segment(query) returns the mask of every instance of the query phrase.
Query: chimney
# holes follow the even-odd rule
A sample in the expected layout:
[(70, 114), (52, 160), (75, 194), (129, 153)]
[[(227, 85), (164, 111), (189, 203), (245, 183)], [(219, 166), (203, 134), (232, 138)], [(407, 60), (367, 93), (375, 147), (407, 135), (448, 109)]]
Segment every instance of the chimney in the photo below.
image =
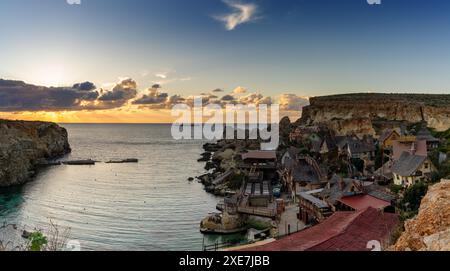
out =
[(417, 150), (416, 143), (417, 142), (413, 142), (411, 146), (411, 154), (414, 155), (415, 155)]

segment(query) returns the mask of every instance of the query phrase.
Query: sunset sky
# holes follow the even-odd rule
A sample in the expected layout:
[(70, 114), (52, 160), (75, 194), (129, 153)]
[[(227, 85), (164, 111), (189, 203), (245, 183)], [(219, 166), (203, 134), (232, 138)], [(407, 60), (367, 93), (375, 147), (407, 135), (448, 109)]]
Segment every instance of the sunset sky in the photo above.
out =
[(450, 0), (382, 0), (381, 5), (369, 5), (366, 0), (83, 0), (79, 4), (68, 4), (67, 0), (0, 0), (0, 80), (0, 118), (52, 120), (59, 122), (171, 122), (170, 109), (175, 103), (189, 102), (194, 95), (203, 95), (206, 102), (222, 104), (231, 103), (279, 103), (285, 113), (296, 117), (307, 101), (305, 97), (352, 92), (389, 92), (450, 93)]

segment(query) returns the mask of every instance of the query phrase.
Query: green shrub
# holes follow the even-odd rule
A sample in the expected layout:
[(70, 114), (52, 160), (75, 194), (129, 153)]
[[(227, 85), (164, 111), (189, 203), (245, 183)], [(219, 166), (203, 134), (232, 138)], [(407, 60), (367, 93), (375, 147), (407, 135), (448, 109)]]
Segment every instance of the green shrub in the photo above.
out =
[(408, 188), (407, 188), (404, 194), (402, 201), (400, 202), (402, 210), (406, 212), (414, 214), (412, 215), (414, 216), (418, 212), (422, 198), (425, 196), (428, 190), (428, 186), (426, 183), (422, 182), (418, 182)]
[(39, 251), (43, 250), (44, 246), (48, 243), (47, 238), (48, 237), (44, 236), (41, 232), (32, 232), (28, 238), (28, 239), (30, 243), (29, 246), (29, 250), (32, 251)]
[(389, 188), (390, 188), (391, 192), (394, 192), (392, 193), (397, 194), (401, 192), (403, 188), (401, 185), (397, 185), (393, 183), (392, 183)]

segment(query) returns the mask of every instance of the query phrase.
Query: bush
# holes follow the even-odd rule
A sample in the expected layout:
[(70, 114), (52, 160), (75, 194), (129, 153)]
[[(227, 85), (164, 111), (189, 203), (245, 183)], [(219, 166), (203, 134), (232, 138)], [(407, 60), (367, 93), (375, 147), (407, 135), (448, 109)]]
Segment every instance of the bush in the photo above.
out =
[(234, 175), (230, 180), (227, 185), (229, 189), (235, 190), (240, 189), (244, 181), (245, 176), (241, 173), (236, 173), (238, 174), (234, 174)]
[(412, 215), (413, 216), (417, 214), (421, 203), (422, 198), (425, 196), (428, 190), (428, 186), (426, 183), (422, 182), (418, 182), (405, 190), (404, 196), (401, 202), (400, 201), (400, 206), (403, 211), (405, 211), (408, 217)]
[(46, 236), (45, 236), (40, 232), (32, 232), (28, 238), (29, 242), (29, 250), (32, 251), (42, 251), (45, 245), (47, 245), (48, 241)]
[(397, 185), (392, 183), (389, 188), (390, 188), (391, 192), (394, 192), (392, 193), (397, 194), (401, 192), (403, 188), (401, 185)]

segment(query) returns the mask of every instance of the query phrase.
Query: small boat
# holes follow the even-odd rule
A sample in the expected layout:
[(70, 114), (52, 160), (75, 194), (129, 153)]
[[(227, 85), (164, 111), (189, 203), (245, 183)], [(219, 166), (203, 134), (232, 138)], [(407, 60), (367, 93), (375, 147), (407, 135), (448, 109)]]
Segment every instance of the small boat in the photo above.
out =
[(138, 163), (139, 161), (138, 159), (132, 158), (131, 159), (117, 160), (111, 160), (105, 163), (112, 164), (127, 163)]
[(96, 162), (90, 159), (86, 160), (79, 160), (69, 161), (61, 162), (65, 165), (95, 165)]
[(200, 232), (203, 234), (207, 234), (226, 235), (230, 235), (245, 232), (247, 231), (247, 228), (245, 227), (241, 228), (240, 228), (229, 230), (216, 229), (200, 228)]

